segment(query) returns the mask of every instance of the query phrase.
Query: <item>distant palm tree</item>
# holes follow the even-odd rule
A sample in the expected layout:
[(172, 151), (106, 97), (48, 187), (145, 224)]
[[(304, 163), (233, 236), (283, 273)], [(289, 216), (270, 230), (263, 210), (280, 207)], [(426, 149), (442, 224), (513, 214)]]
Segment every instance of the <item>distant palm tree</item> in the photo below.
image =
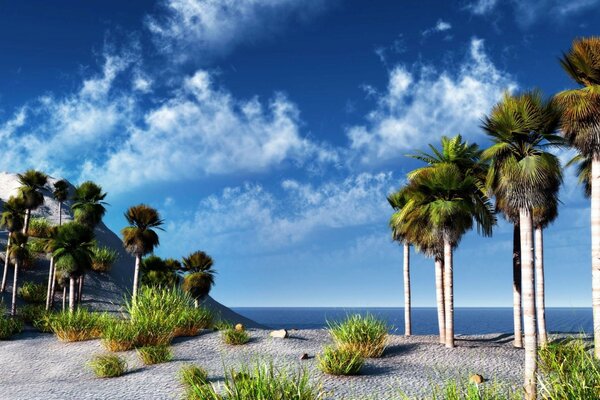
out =
[(212, 258), (203, 251), (197, 251), (182, 259), (182, 269), (190, 273), (184, 277), (183, 289), (189, 293), (194, 297), (196, 307), (198, 307), (199, 300), (204, 299), (209, 293), (214, 283), (214, 278), (215, 272), (213, 268), (214, 263)]
[(75, 294), (76, 278), (82, 275), (85, 270), (91, 268), (92, 260), (92, 250), (95, 244), (93, 231), (88, 227), (76, 222), (70, 222), (57, 227), (54, 237), (49, 240), (48, 249), (52, 251), (56, 268), (69, 277), (69, 309), (72, 313), (75, 308)]
[(11, 232), (11, 243), (9, 253), (9, 255), (14, 265), (14, 273), (12, 290), (11, 313), (12, 317), (16, 315), (16, 306), (18, 287), (18, 279), (19, 269), (28, 254), (27, 248), (25, 247), (28, 237), (20, 231)]
[(555, 134), (558, 126), (559, 114), (552, 103), (544, 100), (539, 91), (532, 91), (517, 95), (506, 95), (492, 110), (490, 115), (484, 119), (483, 127), (493, 142), (492, 146), (483, 152), (483, 157), (490, 161), (487, 183), (488, 188), (511, 209), (518, 209), (519, 213), (523, 308), (523, 319), (525, 352), (524, 383), (526, 400), (535, 400), (537, 391), (536, 383), (537, 363), (537, 324), (536, 324), (533, 214), (535, 207), (549, 207), (557, 202), (558, 189), (562, 181), (562, 172), (560, 162), (556, 156), (546, 151), (547, 146), (560, 146), (563, 142), (561, 137)]
[[(402, 233), (403, 231), (397, 224), (400, 222), (392, 216), (390, 222), (390, 226), (392, 230), (392, 239), (403, 244), (403, 256), (404, 296), (404, 310), (405, 332), (405, 336), (409, 336), (412, 334), (411, 323), (411, 302), (410, 279), (410, 243), (406, 241)], [(395, 211), (397, 213), (403, 208), (407, 201), (406, 197), (404, 196), (405, 192), (401, 190), (392, 194), (387, 198), (390, 205)]]
[[(58, 203), (58, 210), (59, 226), (63, 225), (62, 224), (62, 205), (68, 198), (69, 186), (67, 180), (59, 180), (54, 183), (53, 197)], [(54, 266), (54, 259), (55, 258), (51, 257), (50, 262), (48, 282), (47, 296), (46, 301), (46, 310), (48, 310), (52, 307), (54, 298), (56, 275), (56, 270)]]
[(11, 234), (22, 229), (24, 225), (25, 204), (23, 199), (20, 197), (15, 197), (11, 196), (3, 205), (3, 210), (0, 216), (0, 225), (8, 230), (9, 234), (8, 236), (5, 254), (5, 261), (0, 293), (5, 291), (7, 279), (10, 256), (11, 240)]
[(600, 37), (591, 37), (575, 39), (569, 52), (563, 55), (561, 63), (565, 71), (580, 87), (576, 89), (563, 91), (555, 96), (555, 100), (562, 110), (561, 130), (568, 144), (575, 148), (588, 163), (590, 172), (589, 186), (591, 197), (592, 294), (594, 337), (594, 349), (596, 358), (600, 358), (600, 132), (600, 69)]
[(106, 211), (105, 205), (107, 204), (104, 200), (107, 194), (102, 192), (102, 188), (94, 182), (86, 181), (75, 188), (73, 196), (73, 203), (71, 207), (73, 211), (75, 221), (88, 227), (93, 230), (101, 221)]
[(46, 185), (48, 177), (45, 173), (31, 169), (22, 174), (18, 174), (18, 180), (21, 185), (19, 188), (19, 194), (24, 200), (26, 208), (25, 222), (23, 228), (23, 233), (27, 234), (32, 210), (36, 209), (44, 203), (44, 197), (41, 189)]
[(123, 242), (125, 249), (135, 257), (135, 268), (132, 297), (135, 301), (138, 285), (141, 260), (143, 256), (152, 252), (155, 247), (159, 245), (159, 239), (158, 235), (154, 229), (162, 229), (163, 222), (157, 210), (144, 204), (140, 204), (129, 208), (125, 214), (125, 217), (130, 225), (122, 229)]

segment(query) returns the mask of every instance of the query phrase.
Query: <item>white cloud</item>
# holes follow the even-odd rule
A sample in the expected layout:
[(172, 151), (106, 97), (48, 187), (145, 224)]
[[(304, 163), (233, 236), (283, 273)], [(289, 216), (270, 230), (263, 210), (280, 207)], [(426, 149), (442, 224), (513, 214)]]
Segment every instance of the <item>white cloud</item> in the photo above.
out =
[(468, 138), (473, 138), (480, 133), (479, 123), (481, 119), (501, 96), (504, 91), (516, 89), (516, 85), (511, 76), (497, 68), (485, 53), (483, 41), (478, 39), (472, 39), (467, 57), (456, 71), (439, 71), (429, 66), (419, 66), (413, 73), (406, 66), (398, 65), (390, 71), (389, 82), (385, 93), (380, 94), (376, 108), (367, 115), (368, 124), (350, 127), (347, 134), (351, 142), (351, 148), (363, 163), (372, 164), (404, 155), (407, 151), (424, 146), (425, 144), (438, 142), (440, 135), (454, 135), (459, 133)]
[(235, 46), (245, 42), (251, 42), (260, 37), (267, 38), (284, 28), (287, 22), (306, 18), (324, 11), (325, 0), (164, 0), (160, 3), (165, 11), (161, 16), (154, 16), (147, 19), (147, 26), (155, 36), (155, 42), (161, 51), (172, 56), (177, 61), (185, 61), (191, 58), (204, 61), (208, 58), (228, 53)]
[(475, 0), (466, 7), (473, 13), (479, 15), (483, 15), (488, 13), (492, 11), (496, 6), (498, 0)]
[(439, 19), (434, 27), (427, 29), (421, 33), (424, 36), (428, 36), (434, 33), (438, 33), (447, 31), (451, 29), (452, 29), (452, 25), (448, 22)]

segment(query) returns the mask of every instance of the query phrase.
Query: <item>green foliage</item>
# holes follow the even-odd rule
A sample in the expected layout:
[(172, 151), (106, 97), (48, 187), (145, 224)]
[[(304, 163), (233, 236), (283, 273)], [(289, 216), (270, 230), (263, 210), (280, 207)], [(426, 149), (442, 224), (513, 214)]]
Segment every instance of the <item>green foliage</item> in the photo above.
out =
[(57, 181), (54, 184), (53, 195), (54, 199), (60, 202), (63, 202), (67, 200), (68, 196), (69, 186), (67, 181), (62, 179)]
[(208, 372), (203, 368), (192, 364), (188, 364), (181, 367), (178, 374), (180, 382), (187, 388), (191, 388), (195, 385), (204, 385), (209, 383), (208, 376)]
[(187, 292), (191, 294), (194, 298), (199, 300), (205, 298), (209, 294), (211, 289), (214, 284), (214, 271), (203, 271), (201, 272), (197, 272), (191, 273), (186, 275), (183, 282), (182, 289)]
[(72, 313), (68, 311), (59, 312), (52, 315), (50, 319), (50, 328), (59, 340), (67, 342), (95, 339), (101, 337), (102, 327), (108, 318), (106, 314), (93, 313), (83, 308), (78, 308)]
[[(522, 394), (520, 389), (518, 390), (495, 383), (474, 384), (464, 380), (459, 381), (455, 380), (449, 380), (442, 385), (432, 387), (430, 396), (422, 398), (425, 400), (517, 400), (522, 399)], [(400, 397), (405, 400), (413, 400), (414, 398), (401, 393)]]
[(163, 344), (161, 345), (149, 346), (141, 347), (137, 349), (138, 356), (145, 365), (149, 365), (168, 362), (173, 359), (173, 354), (169, 345)]
[(539, 350), (540, 368), (541, 373), (539, 379), (542, 398), (548, 400), (577, 399), (595, 399), (600, 398), (600, 361), (594, 359), (593, 353), (586, 347), (586, 343), (579, 339), (574, 339), (559, 343), (551, 343)]
[(138, 329), (131, 321), (115, 318), (108, 318), (103, 325), (101, 334), (102, 344), (107, 350), (114, 352), (126, 351), (132, 349), (136, 342), (139, 333)]
[(202, 330), (211, 328), (213, 324), (214, 316), (210, 310), (201, 307), (197, 308), (190, 308), (188, 307), (180, 312), (176, 321), (174, 331), (174, 337), (183, 336), (195, 336)]
[(38, 238), (34, 238), (30, 240), (29, 240), (27, 244), (27, 246), (30, 252), (34, 254), (42, 255), (47, 253), (46, 248), (47, 242), (43, 239)]
[(359, 374), (364, 363), (364, 358), (360, 353), (349, 348), (343, 347), (338, 348), (331, 346), (326, 346), (321, 354), (317, 356), (318, 367), (323, 373), (334, 375), (355, 375)]
[(93, 246), (91, 249), (92, 264), (91, 265), (92, 270), (99, 272), (106, 272), (110, 271), (114, 263), (118, 257), (118, 252), (108, 247), (103, 247)]
[(14, 335), (20, 333), (23, 329), (23, 322), (19, 319), (11, 317), (4, 315), (3, 310), (0, 310), (0, 340), (6, 340), (10, 339)]
[(250, 339), (249, 334), (244, 330), (237, 330), (231, 327), (222, 331), (222, 337), (225, 344), (232, 345), (242, 345), (247, 343)]
[(37, 283), (29, 281), (26, 281), (18, 290), (18, 295), (24, 300), (31, 303), (44, 303), (46, 299), (47, 291), (47, 286), (41, 283)]
[(352, 351), (357, 352), (366, 358), (379, 357), (383, 354), (387, 343), (388, 332), (390, 328), (385, 321), (381, 320), (370, 314), (362, 315), (357, 314), (348, 316), (343, 322), (328, 322), (329, 331), (332, 337), (338, 346)]
[(22, 229), (24, 223), (25, 201), (20, 197), (16, 197), (12, 196), (2, 205), (2, 213), (0, 216), (0, 226), (7, 229), (10, 232), (18, 231)]
[(19, 311), (19, 315), (24, 322), (31, 324), (35, 328), (41, 332), (47, 333), (51, 332), (50, 323), (52, 316), (52, 312), (46, 310), (44, 304), (27, 304), (22, 307)]
[(122, 358), (118, 356), (111, 354), (106, 354), (104, 355), (97, 355), (92, 358), (87, 364), (87, 365), (94, 373), (97, 377), (102, 378), (108, 378), (117, 377), (123, 375), (127, 370), (127, 365), (126, 361)]
[(143, 259), (141, 265), (142, 274), (141, 281), (142, 285), (156, 287), (171, 288), (177, 285), (178, 278), (173, 267), (177, 264), (169, 263), (154, 254)]
[(73, 199), (73, 203), (71, 207), (74, 213), (74, 218), (76, 222), (92, 229), (100, 223), (106, 211), (105, 205), (107, 204), (104, 200), (107, 194), (102, 192), (102, 188), (94, 182), (86, 181), (75, 188)]
[(159, 238), (154, 229), (162, 229), (163, 222), (157, 210), (144, 204), (140, 204), (129, 208), (125, 214), (125, 217), (130, 225), (122, 229), (123, 243), (127, 251), (134, 255), (142, 256), (151, 252), (155, 247), (159, 245)]
[(38, 238), (46, 239), (50, 237), (52, 233), (52, 226), (50, 222), (46, 218), (40, 217), (34, 217), (30, 219), (29, 224), (28, 230), (27, 232), (30, 236)]
[(32, 210), (37, 208), (44, 203), (44, 197), (40, 190), (47, 184), (47, 175), (40, 171), (30, 169), (22, 173), (17, 175), (20, 186), (18, 190), (20, 196), (23, 200), (26, 209)]
[(92, 230), (85, 226), (75, 222), (69, 222), (57, 228), (56, 233), (53, 238), (49, 241), (48, 247), (52, 252), (57, 270), (60, 270), (70, 275), (80, 276), (86, 270), (91, 268), (92, 262), (92, 249), (94, 246), (94, 234)]
[(311, 382), (308, 372), (304, 369), (294, 372), (275, 369), (272, 364), (257, 364), (253, 367), (243, 365), (238, 371), (232, 370), (226, 373), (223, 390), (219, 391), (209, 383), (192, 383), (188, 389), (186, 396), (186, 400), (245, 400), (268, 399), (295, 400), (324, 400), (327, 395), (320, 384)]

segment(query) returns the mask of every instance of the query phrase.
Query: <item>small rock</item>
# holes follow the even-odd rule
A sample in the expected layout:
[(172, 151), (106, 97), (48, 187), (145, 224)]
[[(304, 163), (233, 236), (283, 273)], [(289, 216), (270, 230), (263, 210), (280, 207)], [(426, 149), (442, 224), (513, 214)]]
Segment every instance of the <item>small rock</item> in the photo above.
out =
[(239, 323), (235, 325), (235, 330), (238, 331), (245, 331), (245, 326), (243, 324)]
[(287, 338), (288, 336), (288, 331), (284, 329), (282, 329), (280, 330), (272, 331), (270, 334), (271, 337), (276, 338)]
[(309, 355), (306, 353), (304, 353), (300, 358), (300, 360), (305, 360), (309, 359)]
[(483, 383), (484, 379), (482, 375), (476, 374), (474, 374), (470, 376), (469, 381), (472, 383), (479, 384)]

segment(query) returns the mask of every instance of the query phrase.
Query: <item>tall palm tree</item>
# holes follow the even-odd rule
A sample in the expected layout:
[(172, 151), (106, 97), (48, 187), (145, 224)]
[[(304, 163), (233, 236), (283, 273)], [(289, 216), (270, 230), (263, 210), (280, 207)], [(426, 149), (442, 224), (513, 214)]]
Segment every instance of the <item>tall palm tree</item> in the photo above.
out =
[(182, 288), (194, 297), (196, 307), (198, 307), (199, 301), (206, 297), (214, 284), (214, 277), (216, 272), (213, 270), (214, 261), (209, 255), (202, 251), (197, 251), (182, 259), (182, 269), (190, 273), (185, 276)]
[(94, 233), (90, 228), (76, 222), (69, 222), (57, 228), (54, 237), (50, 239), (48, 246), (55, 260), (55, 267), (69, 277), (69, 309), (72, 313), (75, 308), (75, 288), (76, 284), (75, 280), (87, 269), (91, 268), (92, 260), (92, 249), (95, 245), (94, 240)]
[[(68, 198), (69, 186), (67, 180), (59, 180), (54, 183), (53, 197), (58, 203), (58, 210), (59, 226), (63, 225), (62, 224), (62, 208), (63, 204)], [(52, 307), (54, 298), (56, 275), (56, 270), (54, 266), (54, 259), (55, 258), (51, 257), (50, 262), (48, 282), (47, 296), (46, 301), (46, 310), (48, 310)]]
[(5, 291), (7, 279), (10, 256), (11, 240), (11, 234), (22, 229), (24, 225), (25, 203), (21, 197), (15, 197), (11, 196), (3, 205), (3, 210), (0, 216), (0, 225), (9, 232), (5, 254), (5, 260), (2, 281), (0, 288), (0, 294)]
[(535, 231), (535, 279), (536, 311), (539, 338), (538, 339), (540, 346), (546, 346), (548, 342), (545, 313), (545, 290), (544, 265), (543, 230), (557, 218), (558, 214), (558, 204), (555, 202), (548, 207), (537, 207), (533, 209), (533, 224)]
[(539, 91), (532, 91), (517, 95), (505, 94), (504, 98), (493, 108), (489, 116), (484, 118), (483, 127), (493, 143), (483, 154), (484, 159), (490, 160), (487, 183), (488, 189), (510, 209), (518, 210), (520, 235), (523, 318), (525, 357), (525, 367), (524, 386), (527, 399), (536, 399), (537, 345), (537, 331), (536, 320), (533, 220), (533, 210), (537, 207), (547, 207), (557, 201), (558, 188), (562, 180), (561, 166), (557, 157), (544, 150), (550, 145), (562, 145), (562, 137), (555, 135), (558, 126), (559, 114), (551, 102), (545, 101)]
[(479, 231), (485, 235), (491, 235), (492, 227), (495, 223), (495, 216), (489, 200), (480, 189), (481, 185), (479, 180), (476, 176), (463, 172), (459, 166), (452, 163), (440, 163), (412, 176), (410, 199), (400, 213), (400, 217), (409, 224), (431, 224), (435, 235), (441, 237), (443, 245), (444, 263), (444, 276), (445, 336), (446, 347), (454, 347), (453, 264), (453, 250), (458, 244), (462, 236), (476, 223)]
[[(409, 336), (412, 334), (411, 323), (411, 302), (410, 279), (410, 243), (404, 239), (400, 227), (396, 228), (396, 222), (393, 216), (390, 221), (390, 226), (392, 230), (392, 235), (393, 239), (403, 244), (403, 263), (404, 297), (404, 310), (405, 332), (405, 336)], [(392, 194), (387, 198), (390, 205), (397, 213), (403, 208), (406, 203), (406, 199), (402, 190)]]
[(143, 256), (152, 252), (155, 247), (159, 245), (159, 239), (158, 235), (154, 229), (162, 229), (163, 222), (157, 210), (145, 204), (142, 204), (130, 207), (124, 215), (130, 225), (122, 229), (123, 242), (125, 249), (135, 257), (135, 267), (132, 297), (135, 301), (138, 286), (140, 265)]
[(18, 180), (21, 185), (19, 188), (19, 195), (24, 199), (26, 208), (25, 220), (23, 228), (23, 233), (27, 234), (32, 210), (36, 209), (44, 203), (44, 197), (41, 191), (46, 184), (48, 178), (46, 174), (42, 172), (31, 169), (22, 174), (18, 174)]
[(9, 255), (14, 265), (14, 273), (12, 290), (11, 313), (12, 317), (16, 315), (16, 306), (18, 287), (18, 279), (19, 269), (28, 253), (27, 248), (25, 247), (28, 237), (20, 231), (11, 232), (11, 243), (9, 253)]
[(600, 37), (591, 37), (575, 39), (569, 52), (563, 55), (561, 63), (568, 75), (580, 86), (576, 89), (563, 91), (555, 96), (556, 103), (561, 107), (562, 115), (560, 127), (566, 141), (580, 153), (582, 157), (590, 162), (591, 222), (592, 272), (592, 296), (594, 331), (594, 348), (596, 358), (600, 358), (600, 117), (600, 52)]

